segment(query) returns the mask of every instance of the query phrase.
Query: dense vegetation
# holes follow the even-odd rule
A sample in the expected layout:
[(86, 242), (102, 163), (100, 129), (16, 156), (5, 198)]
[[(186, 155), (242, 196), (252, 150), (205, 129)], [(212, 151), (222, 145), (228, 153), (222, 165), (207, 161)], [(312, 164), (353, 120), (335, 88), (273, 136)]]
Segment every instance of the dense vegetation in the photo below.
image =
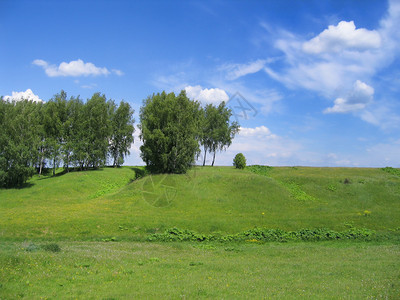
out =
[[(54, 176), (56, 168), (61, 164), (67, 173), (73, 167), (83, 170), (105, 166), (110, 158), (114, 167), (124, 164), (124, 158), (129, 152), (133, 139), (134, 126), (133, 111), (129, 104), (123, 101), (117, 106), (113, 100), (107, 100), (104, 94), (96, 93), (84, 103), (78, 96), (67, 99), (67, 94), (62, 90), (46, 103), (26, 101), (7, 102), (0, 98), (0, 180), (0, 187), (22, 186), (36, 171), (40, 176), (44, 168), (52, 166)], [(185, 173), (194, 163), (200, 152), (200, 146), (204, 146), (204, 160), (207, 152), (213, 153), (213, 166), (216, 152), (226, 149), (231, 143), (239, 128), (238, 123), (229, 121), (232, 113), (223, 101), (218, 107), (210, 104), (203, 108), (197, 101), (189, 99), (183, 90), (177, 97), (174, 93), (167, 94), (163, 92), (147, 98), (140, 110), (140, 125), (142, 141), (141, 156), (152, 173)]]
[(118, 107), (113, 100), (107, 100), (105, 96), (96, 93), (85, 103), (78, 97), (67, 98), (67, 94), (63, 90), (46, 103), (38, 103), (26, 101), (7, 102), (0, 98), (0, 187), (20, 186), (37, 171), (40, 176), (45, 166), (52, 166), (54, 175), (57, 167), (62, 163), (67, 173), (71, 167), (77, 167), (82, 170), (91, 167), (95, 168), (106, 165), (108, 158), (112, 158), (114, 166), (122, 165), (125, 154), (129, 154), (129, 149), (133, 141), (134, 124), (133, 111), (128, 103), (122, 101)]
[(229, 147), (235, 135), (239, 129), (238, 123), (229, 121), (232, 114), (230, 109), (226, 107), (225, 102), (220, 103), (217, 107), (211, 104), (201, 107), (199, 102), (189, 99), (186, 95), (186, 91), (181, 91), (177, 96), (173, 93), (168, 93), (155, 94), (145, 100), (140, 111), (140, 120), (141, 138), (143, 141), (141, 148), (141, 156), (151, 172), (156, 173), (175, 173), (179, 174), (184, 173), (193, 166), (200, 152), (200, 145), (204, 147), (204, 166), (207, 153), (213, 153), (212, 167), (214, 165), (216, 152), (221, 151)]
[(233, 165), (238, 169), (244, 169), (246, 166), (246, 160), (245, 156), (241, 153), (238, 153), (235, 157), (233, 161)]

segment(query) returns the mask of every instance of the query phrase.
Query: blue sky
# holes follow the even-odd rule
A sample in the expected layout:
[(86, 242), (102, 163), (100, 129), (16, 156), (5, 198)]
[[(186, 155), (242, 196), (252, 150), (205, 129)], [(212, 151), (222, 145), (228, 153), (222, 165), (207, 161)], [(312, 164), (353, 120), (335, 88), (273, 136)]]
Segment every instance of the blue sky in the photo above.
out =
[[(86, 99), (96, 92), (104, 93), (109, 99), (129, 101), (135, 111), (136, 124), (139, 120), (138, 114), (143, 98), (163, 90), (178, 92), (184, 88), (190, 97), (205, 103), (228, 101), (242, 128), (228, 151), (217, 154), (216, 165), (231, 165), (235, 154), (242, 151), (250, 164), (323, 166), (400, 167), (400, 1), (394, 1), (211, 1), (36, 1), (0, 0), (0, 95), (9, 98), (27, 97), (47, 101), (62, 89), (68, 94)], [(135, 142), (125, 163), (131, 165), (142, 164), (139, 149), (140, 143), (137, 130)]]

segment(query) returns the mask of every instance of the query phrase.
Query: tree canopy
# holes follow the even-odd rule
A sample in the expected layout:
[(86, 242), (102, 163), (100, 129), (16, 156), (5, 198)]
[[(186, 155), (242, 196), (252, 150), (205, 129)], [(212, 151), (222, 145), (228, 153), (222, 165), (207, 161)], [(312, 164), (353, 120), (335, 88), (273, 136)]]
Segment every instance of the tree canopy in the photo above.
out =
[(236, 122), (231, 122), (230, 118), (232, 115), (232, 111), (226, 106), (225, 102), (221, 102), (217, 107), (212, 104), (208, 104), (202, 111), (202, 124), (201, 129), (200, 142), (204, 149), (204, 154), (203, 167), (205, 164), (207, 152), (213, 153), (212, 167), (214, 165), (216, 152), (224, 150), (231, 145), (233, 139), (239, 130), (239, 124)]
[[(107, 99), (105, 95), (96, 93), (85, 102), (78, 97), (69, 97), (62, 91), (45, 103), (28, 101), (6, 101), (0, 97), (0, 179), (0, 187), (22, 186), (36, 171), (40, 176), (45, 168), (51, 166), (54, 176), (57, 167), (63, 166), (67, 173), (72, 167), (81, 170), (104, 166), (111, 158), (114, 168), (124, 163), (124, 157), (129, 154), (129, 149), (134, 140), (134, 111), (128, 103), (123, 101), (118, 105), (112, 100)], [(200, 146), (204, 147), (204, 162), (207, 153), (213, 153), (212, 165), (214, 165), (216, 152), (224, 150), (231, 145), (233, 139), (239, 128), (239, 123), (230, 121), (232, 113), (223, 101), (217, 106), (209, 104), (202, 108), (198, 101), (189, 99), (184, 90), (177, 95), (165, 92), (154, 94), (143, 101), (143, 105), (140, 110), (140, 137), (144, 144), (140, 148), (142, 158), (151, 172), (160, 173), (184, 173), (194, 164), (200, 152)]]
[(199, 135), (200, 105), (197, 101), (190, 100), (186, 95), (184, 90), (177, 96), (173, 93), (168, 94), (164, 92), (152, 95), (145, 100), (140, 111), (140, 121), (141, 137), (143, 144), (140, 148), (142, 158), (148, 167), (150, 171), (160, 173), (185, 173), (195, 162), (195, 158), (199, 152), (199, 146), (198, 139)]
[(200, 152), (200, 144), (204, 149), (204, 165), (207, 152), (213, 153), (213, 158), (212, 165), (214, 165), (216, 152), (224, 150), (231, 145), (233, 139), (239, 128), (239, 123), (230, 121), (232, 113), (223, 101), (217, 107), (211, 104), (201, 107), (199, 102), (188, 98), (184, 90), (177, 96), (173, 93), (168, 94), (164, 92), (160, 94), (154, 94), (146, 99), (143, 103), (140, 113), (140, 120), (141, 138), (143, 142), (143, 146), (141, 146), (141, 156), (151, 172), (164, 173), (185, 173), (194, 163)]
[(0, 97), (0, 158), (0, 187), (20, 186), (37, 171), (40, 175), (45, 165), (52, 165), (53, 176), (57, 167), (62, 164), (67, 172), (72, 167), (77, 167), (82, 170), (91, 167), (95, 168), (106, 164), (109, 157), (114, 159), (114, 166), (120, 165), (127, 154), (133, 141), (134, 123), (133, 110), (127, 102), (121, 102), (119, 106), (99, 93), (95, 93), (85, 104), (79, 97), (67, 99), (67, 94), (62, 90), (46, 103), (39, 103), (25, 100), (9, 102)]

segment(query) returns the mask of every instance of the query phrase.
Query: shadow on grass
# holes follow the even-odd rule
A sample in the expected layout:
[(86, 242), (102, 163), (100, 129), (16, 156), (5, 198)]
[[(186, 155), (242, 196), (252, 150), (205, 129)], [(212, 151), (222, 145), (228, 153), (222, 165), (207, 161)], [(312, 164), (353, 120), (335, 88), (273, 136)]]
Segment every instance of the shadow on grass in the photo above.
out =
[(36, 180), (45, 180), (47, 179), (59, 177), (69, 173), (83, 172), (87, 172), (102, 171), (106, 167), (92, 168), (82, 169), (82, 170), (78, 167), (76, 168), (74, 168), (64, 169), (60, 171), (58, 170), (54, 176), (52, 173), (52, 169), (50, 168), (47, 169), (47, 167), (42, 173), (42, 175)]
[(149, 174), (150, 174), (146, 167), (131, 167), (130, 169), (135, 172), (135, 178), (130, 181), (132, 182), (136, 180), (144, 177)]

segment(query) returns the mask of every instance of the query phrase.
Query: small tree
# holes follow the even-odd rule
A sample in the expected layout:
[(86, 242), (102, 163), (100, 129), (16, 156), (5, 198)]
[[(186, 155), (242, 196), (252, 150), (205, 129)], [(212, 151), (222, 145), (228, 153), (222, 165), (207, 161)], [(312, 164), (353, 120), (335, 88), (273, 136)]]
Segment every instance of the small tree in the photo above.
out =
[(243, 169), (246, 167), (246, 160), (245, 156), (241, 153), (238, 153), (235, 157), (233, 161), (233, 165), (236, 167), (234, 168)]
[(234, 137), (239, 132), (239, 125), (236, 121), (231, 122), (230, 118), (232, 115), (232, 111), (226, 106), (225, 102), (221, 102), (217, 107), (209, 103), (202, 111), (202, 118), (200, 143), (204, 146), (204, 156), (203, 167), (205, 164), (206, 156), (207, 152), (213, 153), (212, 167), (214, 165), (216, 152), (224, 150), (230, 146)]

